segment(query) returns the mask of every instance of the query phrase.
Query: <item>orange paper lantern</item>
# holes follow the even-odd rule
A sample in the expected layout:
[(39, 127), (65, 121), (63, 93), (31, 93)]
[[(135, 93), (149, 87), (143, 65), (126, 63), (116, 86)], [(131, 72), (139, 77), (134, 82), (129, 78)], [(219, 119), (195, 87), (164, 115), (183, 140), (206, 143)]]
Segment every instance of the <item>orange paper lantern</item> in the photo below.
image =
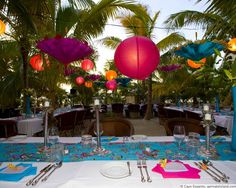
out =
[(94, 64), (91, 60), (87, 59), (84, 59), (81, 64), (82, 69), (86, 71), (92, 70), (94, 66)]
[(117, 78), (117, 74), (114, 70), (110, 70), (106, 72), (106, 79), (108, 80), (112, 80), (116, 78)]
[(231, 51), (236, 51), (236, 38), (231, 39), (228, 43), (228, 49)]
[(206, 62), (206, 58), (204, 58), (199, 61), (202, 63), (196, 63), (192, 60), (188, 59), (187, 62), (189, 66), (196, 69), (201, 67), (204, 65), (202, 64)]
[(86, 87), (91, 88), (93, 84), (91, 81), (87, 81), (84, 83)]
[[(41, 71), (45, 70), (44, 69), (43, 64), (43, 59), (41, 54), (37, 54), (30, 58), (30, 64), (34, 70)], [(49, 62), (47, 59), (45, 60), (47, 65), (49, 64)]]
[(4, 22), (0, 20), (0, 34), (3, 34), (5, 32), (6, 26)]
[(76, 78), (76, 82), (79, 86), (80, 85), (84, 83), (84, 78), (80, 76)]

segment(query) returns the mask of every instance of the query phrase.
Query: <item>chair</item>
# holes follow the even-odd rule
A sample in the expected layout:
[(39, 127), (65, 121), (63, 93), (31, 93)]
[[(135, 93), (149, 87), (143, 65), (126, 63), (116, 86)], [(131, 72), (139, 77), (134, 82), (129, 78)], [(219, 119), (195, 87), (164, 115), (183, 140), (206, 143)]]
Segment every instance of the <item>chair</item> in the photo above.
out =
[(0, 137), (2, 138), (6, 138), (17, 135), (18, 134), (17, 123), (15, 120), (0, 120)]
[(60, 135), (65, 136), (74, 136), (76, 124), (77, 118), (77, 111), (69, 111), (71, 112), (66, 112), (55, 116), (55, 117), (57, 121), (57, 125)]
[[(103, 132), (102, 136), (114, 136), (119, 137), (126, 136), (130, 136), (134, 134), (134, 128), (131, 122), (125, 119), (121, 118), (105, 118), (99, 122), (102, 127)], [(89, 130), (89, 132), (88, 134), (95, 136), (96, 136), (94, 133), (94, 128), (96, 125), (96, 121), (93, 121)]]
[(112, 106), (112, 111), (115, 115), (117, 117), (123, 117), (123, 111), (124, 105), (121, 103), (113, 103)]
[(168, 118), (167, 119), (167, 114), (163, 104), (159, 104), (157, 108), (158, 108), (158, 116), (160, 125), (164, 125), (166, 121)]
[(79, 131), (83, 130), (81, 129), (84, 128), (84, 120), (86, 112), (86, 110), (77, 110), (79, 111), (75, 111), (77, 112), (76, 117), (75, 124), (75, 128), (78, 128)]
[(129, 117), (132, 118), (139, 118), (140, 108), (139, 104), (129, 104), (128, 107)]
[(184, 117), (184, 113), (181, 111), (173, 109), (165, 109), (167, 114), (167, 117), (170, 118), (183, 118)]
[(195, 119), (201, 121), (202, 119), (201, 115), (197, 113), (191, 111), (185, 110), (184, 109), (185, 118)]
[(177, 118), (171, 118), (166, 121), (164, 126), (166, 131), (167, 136), (173, 136), (173, 132), (175, 124), (176, 125), (183, 125), (185, 127), (186, 135), (190, 132), (196, 132), (200, 134), (201, 135), (205, 135), (205, 130), (201, 124), (201, 121), (193, 119)]

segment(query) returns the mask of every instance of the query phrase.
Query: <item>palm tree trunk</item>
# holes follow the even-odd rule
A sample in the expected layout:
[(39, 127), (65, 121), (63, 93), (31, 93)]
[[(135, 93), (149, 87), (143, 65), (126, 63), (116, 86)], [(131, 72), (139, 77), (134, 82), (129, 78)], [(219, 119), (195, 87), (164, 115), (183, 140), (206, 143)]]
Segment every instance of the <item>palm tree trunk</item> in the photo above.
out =
[(151, 74), (148, 79), (148, 89), (147, 104), (147, 108), (144, 119), (146, 120), (150, 120), (151, 119), (153, 115), (152, 114), (152, 74)]

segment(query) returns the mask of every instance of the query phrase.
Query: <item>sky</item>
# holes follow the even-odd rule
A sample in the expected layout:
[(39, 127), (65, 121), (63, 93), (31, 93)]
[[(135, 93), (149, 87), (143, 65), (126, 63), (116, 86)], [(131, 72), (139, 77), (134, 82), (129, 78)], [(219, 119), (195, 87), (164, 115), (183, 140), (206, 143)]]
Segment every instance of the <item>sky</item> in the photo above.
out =
[[(196, 0), (142, 0), (138, 0), (136, 1), (144, 5), (147, 5), (151, 16), (152, 16), (158, 11), (160, 11), (160, 14), (158, 18), (156, 23), (156, 27), (164, 27), (163, 23), (168, 17), (171, 14), (186, 10), (192, 10), (203, 11), (206, 7), (205, 3), (201, 3), (195, 4)], [(115, 24), (120, 25), (119, 21), (118, 20), (114, 21), (110, 20), (105, 28), (103, 35), (100, 36), (96, 39), (94, 39), (94, 44), (97, 49), (98, 49), (99, 57), (97, 61), (96, 60), (97, 71), (99, 71), (103, 72), (103, 68), (106, 61), (108, 60), (112, 60), (114, 56), (114, 50), (111, 50), (105, 47), (98, 43), (98, 40), (104, 37), (109, 36), (115, 36), (120, 38), (123, 40), (127, 38), (128, 37), (125, 33), (124, 29), (121, 27), (109, 25), (111, 24)], [(202, 31), (199, 29), (193, 30), (189, 30), (185, 29), (187, 30), (182, 30), (180, 31), (187, 39), (194, 40), (196, 39), (195, 35), (195, 32), (198, 32), (198, 37), (197, 39), (201, 39), (202, 35)], [(156, 43), (168, 36), (169, 33), (164, 29), (159, 29), (155, 28), (154, 33), (155, 37), (151, 39)], [(190, 26), (186, 28), (190, 28), (193, 29), (197, 27), (193, 26)], [(96, 3), (99, 0), (95, 0)]]

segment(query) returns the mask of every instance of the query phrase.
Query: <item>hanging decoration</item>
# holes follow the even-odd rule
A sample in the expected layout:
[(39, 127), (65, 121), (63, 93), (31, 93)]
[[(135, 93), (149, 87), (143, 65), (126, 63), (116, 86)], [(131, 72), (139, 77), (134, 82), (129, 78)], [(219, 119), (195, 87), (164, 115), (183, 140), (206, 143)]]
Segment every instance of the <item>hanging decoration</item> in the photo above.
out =
[(87, 81), (84, 83), (85, 87), (90, 88), (92, 87), (93, 83), (91, 81)]
[[(44, 61), (41, 54), (37, 54), (33, 56), (30, 58), (30, 64), (34, 70), (41, 71), (45, 70), (44, 69), (43, 64), (44, 64), (43, 60)], [(46, 64), (49, 65), (49, 63), (48, 59), (45, 59)]]
[(92, 75), (87, 75), (86, 78), (87, 79), (94, 81), (95, 81), (101, 78), (101, 75), (91, 74)]
[(77, 71), (76, 68), (74, 68), (66, 66), (64, 70), (64, 74), (65, 76), (69, 76), (73, 74)]
[(129, 83), (132, 79), (130, 78), (117, 78), (115, 79), (118, 84), (124, 87), (127, 87)]
[(182, 66), (178, 64), (173, 64), (169, 65), (158, 67), (159, 70), (165, 72), (169, 72), (177, 70), (182, 68)]
[(179, 47), (176, 51), (175, 49), (175, 54), (176, 54), (187, 59), (189, 59), (195, 61), (199, 61), (202, 59), (211, 55), (215, 52), (214, 50), (216, 49), (220, 51), (224, 49), (225, 48), (224, 45), (221, 44), (217, 42), (206, 41), (202, 41), (199, 43), (191, 43), (185, 46)]
[(85, 59), (81, 62), (81, 66), (84, 71), (89, 71), (93, 69), (94, 68), (94, 64), (91, 60), (87, 59)]
[(1, 20), (0, 21), (0, 35), (4, 33), (6, 28), (6, 27), (5, 23)]
[(140, 36), (135, 36), (127, 39), (126, 39), (120, 43), (115, 52), (114, 58), (115, 64), (115, 65), (120, 72), (125, 75), (131, 78), (142, 80), (146, 78), (156, 69), (158, 65), (160, 60), (160, 56), (158, 48), (156, 46), (153, 41), (146, 37)]
[(112, 70), (108, 70), (110, 71), (107, 71), (105, 75), (107, 80), (112, 80), (116, 78), (117, 78), (117, 74), (116, 71)]
[(78, 39), (72, 38), (63, 38), (59, 36), (54, 37), (56, 38), (47, 38), (42, 40), (37, 43), (37, 48), (38, 48), (43, 52), (53, 57), (66, 66), (70, 63), (84, 58), (87, 57), (93, 53), (93, 49), (91, 47), (90, 48), (86, 42), (79, 41)]
[(105, 83), (107, 84), (105, 84), (107, 89), (111, 90), (115, 90), (117, 88), (117, 84), (116, 80), (110, 80)]
[(187, 64), (191, 67), (196, 69), (202, 67), (206, 61), (206, 58), (201, 59), (197, 64), (195, 61), (189, 59), (187, 60)]
[(80, 85), (84, 83), (84, 78), (82, 76), (78, 76), (75, 81), (76, 81), (77, 84)]
[(228, 43), (228, 49), (231, 51), (235, 52), (236, 50), (236, 38), (231, 39)]

